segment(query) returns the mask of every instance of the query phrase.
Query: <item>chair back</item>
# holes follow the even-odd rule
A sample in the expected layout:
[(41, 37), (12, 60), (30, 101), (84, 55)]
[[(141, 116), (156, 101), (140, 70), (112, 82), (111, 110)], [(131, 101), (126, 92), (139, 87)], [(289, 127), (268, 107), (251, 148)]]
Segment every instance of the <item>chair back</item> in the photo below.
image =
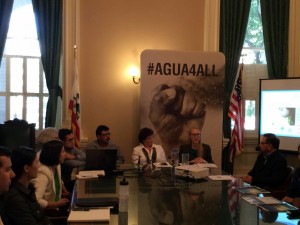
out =
[(12, 150), (16, 148), (16, 147), (23, 146), (29, 147), (34, 149), (35, 147), (35, 124), (28, 124), (28, 122), (24, 120), (14, 119), (15, 120), (10, 120), (3, 123), (5, 124), (0, 124), (0, 145), (8, 148)]
[(268, 188), (264, 188), (269, 191), (270, 191), (272, 196), (277, 199), (282, 200), (284, 196), (286, 196), (287, 191), (292, 182), (293, 177), (294, 173), (294, 167), (290, 166), (287, 167), (288, 171), (288, 174), (284, 182), (280, 185), (274, 188), (272, 187)]

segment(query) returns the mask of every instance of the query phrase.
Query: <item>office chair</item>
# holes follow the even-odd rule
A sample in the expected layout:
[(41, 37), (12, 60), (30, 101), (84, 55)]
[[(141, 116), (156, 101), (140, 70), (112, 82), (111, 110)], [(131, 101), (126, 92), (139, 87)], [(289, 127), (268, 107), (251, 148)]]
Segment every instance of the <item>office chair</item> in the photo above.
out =
[(294, 172), (294, 168), (292, 166), (288, 166), (288, 174), (284, 182), (280, 185), (276, 187), (265, 187), (264, 189), (268, 190), (273, 197), (279, 200), (282, 200), (283, 197), (286, 196), (287, 191), (289, 187), (291, 184), (293, 177)]

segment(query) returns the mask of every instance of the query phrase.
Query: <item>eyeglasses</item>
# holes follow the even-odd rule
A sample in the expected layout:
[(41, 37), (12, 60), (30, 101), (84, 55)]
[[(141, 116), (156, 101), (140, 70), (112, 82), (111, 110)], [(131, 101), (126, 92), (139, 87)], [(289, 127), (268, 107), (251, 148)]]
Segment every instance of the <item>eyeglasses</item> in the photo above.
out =
[(201, 134), (200, 133), (196, 133), (194, 134), (190, 134), (190, 136), (197, 137), (197, 136), (201, 136)]
[(110, 133), (102, 133), (101, 136), (110, 136), (112, 134)]
[(65, 140), (65, 142), (71, 142), (75, 140), (76, 139), (73, 138)]

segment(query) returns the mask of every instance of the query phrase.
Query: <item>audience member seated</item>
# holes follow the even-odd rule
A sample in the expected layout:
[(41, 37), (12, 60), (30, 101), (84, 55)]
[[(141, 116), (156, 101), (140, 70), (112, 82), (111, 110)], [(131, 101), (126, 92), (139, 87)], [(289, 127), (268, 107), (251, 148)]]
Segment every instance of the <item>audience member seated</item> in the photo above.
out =
[(30, 182), (30, 180), (36, 178), (39, 166), (39, 160), (34, 150), (30, 148), (26, 147), (19, 147), (13, 151), (11, 159), (12, 163), (12, 168), (16, 176), (13, 180), (12, 184), (9, 191), (5, 194), (3, 199), (4, 205), (4, 211), (7, 224), (22, 225), (26, 225), (41, 224), (45, 225), (51, 223), (38, 203), (35, 195), (35, 191), (34, 187)]
[(142, 128), (139, 133), (138, 138), (140, 145), (136, 146), (133, 151), (132, 156), (132, 163), (135, 164), (143, 164), (141, 165), (147, 164), (151, 164), (157, 162), (165, 162), (166, 160), (165, 152), (162, 147), (162, 146), (154, 144), (153, 143), (153, 130), (149, 128)]
[(61, 170), (59, 166), (64, 160), (65, 154), (63, 144), (60, 140), (54, 140), (47, 142), (43, 145), (39, 159), (41, 164), (38, 170), (38, 173), (36, 178), (31, 181), (36, 189), (35, 193), (36, 193), (37, 200), (42, 208), (60, 208), (62, 215), (67, 213), (66, 209), (69, 203), (69, 199), (67, 198), (70, 194), (66, 189), (61, 179)]
[(65, 186), (69, 192), (72, 192), (74, 184), (74, 180), (70, 179), (72, 178), (71, 176), (74, 168), (76, 168), (78, 172), (85, 169), (85, 164), (86, 156), (85, 152), (82, 151), (76, 148), (75, 147), (75, 141), (74, 136), (72, 130), (68, 129), (60, 129), (58, 135), (59, 133), (59, 139), (63, 142), (65, 153), (65, 159), (61, 166), (62, 179), (64, 183)]
[(97, 139), (87, 144), (86, 148), (84, 149), (117, 149), (118, 151), (117, 155), (118, 153), (117, 163), (118, 165), (124, 163), (124, 157), (121, 153), (119, 146), (110, 142), (110, 140), (111, 134), (108, 126), (104, 125), (99, 125), (96, 130), (96, 137)]
[(299, 207), (300, 207), (300, 187), (300, 167), (299, 167), (295, 170), (292, 182), (288, 190), (286, 195), (283, 199), (283, 201), (290, 203), (295, 205), (296, 202), (298, 208)]
[(249, 172), (247, 176), (241, 178), (243, 181), (248, 183), (254, 186), (257, 186), (262, 188), (271, 187), (271, 188), (276, 187), (283, 183), (288, 176), (287, 161), (279, 151), (280, 141), (276, 135), (269, 133), (263, 135), (260, 143), (259, 148), (261, 152), (258, 156), (255, 163), (253, 167)]
[[(291, 185), (290, 186), (288, 189), (286, 196), (283, 199), (283, 201), (290, 203), (294, 205), (299, 208), (300, 208), (300, 167), (297, 167), (294, 172), (294, 173)], [(300, 160), (300, 144), (298, 147), (298, 160)]]
[(189, 144), (182, 145), (180, 146), (179, 155), (179, 159), (180, 163), (181, 161), (182, 154), (187, 153), (189, 154), (189, 157), (190, 163), (213, 163), (212, 155), (211, 154), (211, 150), (210, 146), (201, 142), (201, 133), (199, 129), (194, 128), (190, 130), (189, 135)]
[(9, 189), (10, 183), (11, 185), (11, 180), (16, 176), (11, 168), (12, 166), (11, 162), (11, 158), (10, 158), (12, 153), (8, 148), (0, 146), (0, 193), (0, 225), (2, 221), (5, 224), (9, 223), (7, 222), (9, 221), (6, 222), (6, 215), (3, 211), (4, 209), (3, 200), (3, 196)]
[[(58, 134), (58, 130), (52, 127), (48, 127), (46, 128), (40, 132), (37, 138), (37, 140), (36, 151), (40, 151), (45, 143), (52, 140), (59, 140)], [(39, 152), (38, 155), (40, 154)]]

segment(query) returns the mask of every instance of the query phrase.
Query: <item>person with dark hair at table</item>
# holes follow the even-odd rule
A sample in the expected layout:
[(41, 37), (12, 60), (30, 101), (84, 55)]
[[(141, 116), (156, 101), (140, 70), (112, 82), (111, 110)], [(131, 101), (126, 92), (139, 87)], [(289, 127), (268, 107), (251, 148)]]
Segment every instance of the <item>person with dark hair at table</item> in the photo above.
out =
[(39, 160), (36, 153), (33, 149), (26, 147), (19, 147), (13, 151), (11, 159), (12, 163), (12, 168), (16, 176), (13, 180), (12, 184), (9, 191), (5, 194), (3, 200), (4, 204), (4, 211), (6, 220), (4, 223), (8, 222), (8, 224), (21, 225), (30, 225), (34, 224), (39, 225), (46, 225), (51, 223), (38, 203), (35, 195), (35, 191), (34, 187), (30, 182), (30, 180), (36, 178), (39, 166)]
[(11, 150), (5, 147), (0, 146), (0, 192), (0, 225), (1, 223), (1, 218), (4, 224), (5, 220), (5, 215), (3, 211), (3, 196), (9, 189), (10, 183), (11, 185), (11, 181), (15, 176), (15, 174), (12, 169), (11, 156), (12, 153)]
[(124, 157), (121, 153), (119, 146), (113, 143), (111, 143), (110, 138), (111, 140), (111, 135), (109, 127), (105, 125), (99, 125), (96, 130), (96, 137), (97, 139), (87, 144), (88, 145), (84, 148), (87, 150), (88, 149), (117, 149), (117, 164), (121, 164), (124, 163)]
[[(294, 172), (293, 178), (290, 187), (289, 187), (285, 197), (282, 200), (284, 201), (292, 204), (299, 208), (300, 208), (300, 167), (297, 167)], [(298, 160), (300, 160), (300, 144), (298, 147)]]
[(31, 181), (36, 189), (35, 193), (38, 201), (42, 208), (60, 208), (62, 212), (64, 211), (69, 202), (68, 198), (70, 194), (65, 188), (61, 178), (61, 170), (60, 165), (64, 160), (65, 154), (64, 147), (62, 142), (58, 140), (54, 140), (47, 142), (43, 145), (39, 159), (41, 164), (38, 170), (38, 173), (36, 178)]
[(142, 164), (140, 165), (150, 164), (158, 162), (165, 162), (166, 160), (165, 152), (162, 146), (154, 144), (153, 141), (153, 130), (149, 128), (142, 128), (139, 133), (138, 138), (140, 145), (136, 146), (133, 151), (132, 156), (132, 163), (135, 164)]
[(182, 145), (180, 146), (179, 155), (179, 160), (181, 163), (181, 158), (182, 154), (187, 153), (189, 154), (189, 157), (190, 163), (213, 163), (213, 161), (211, 153), (211, 149), (209, 145), (202, 143), (201, 138), (201, 133), (199, 129), (194, 128), (190, 130), (189, 135), (189, 144)]
[(276, 187), (283, 183), (287, 177), (288, 173), (287, 165), (287, 161), (279, 151), (280, 141), (277, 136), (271, 133), (267, 133), (263, 135), (263, 136), (260, 142), (259, 148), (261, 152), (258, 156), (255, 163), (253, 167), (249, 172), (247, 176), (241, 178), (243, 181), (248, 183), (254, 186), (257, 186), (262, 188), (271, 187)]
[(74, 184), (74, 180), (71, 179), (71, 174), (72, 176), (73, 169), (77, 168), (77, 172), (85, 169), (85, 165), (86, 155), (84, 151), (80, 150), (75, 147), (75, 142), (74, 135), (71, 129), (60, 129), (58, 133), (59, 139), (63, 142), (65, 153), (65, 159), (61, 166), (62, 179), (65, 185), (69, 192), (72, 192)]

